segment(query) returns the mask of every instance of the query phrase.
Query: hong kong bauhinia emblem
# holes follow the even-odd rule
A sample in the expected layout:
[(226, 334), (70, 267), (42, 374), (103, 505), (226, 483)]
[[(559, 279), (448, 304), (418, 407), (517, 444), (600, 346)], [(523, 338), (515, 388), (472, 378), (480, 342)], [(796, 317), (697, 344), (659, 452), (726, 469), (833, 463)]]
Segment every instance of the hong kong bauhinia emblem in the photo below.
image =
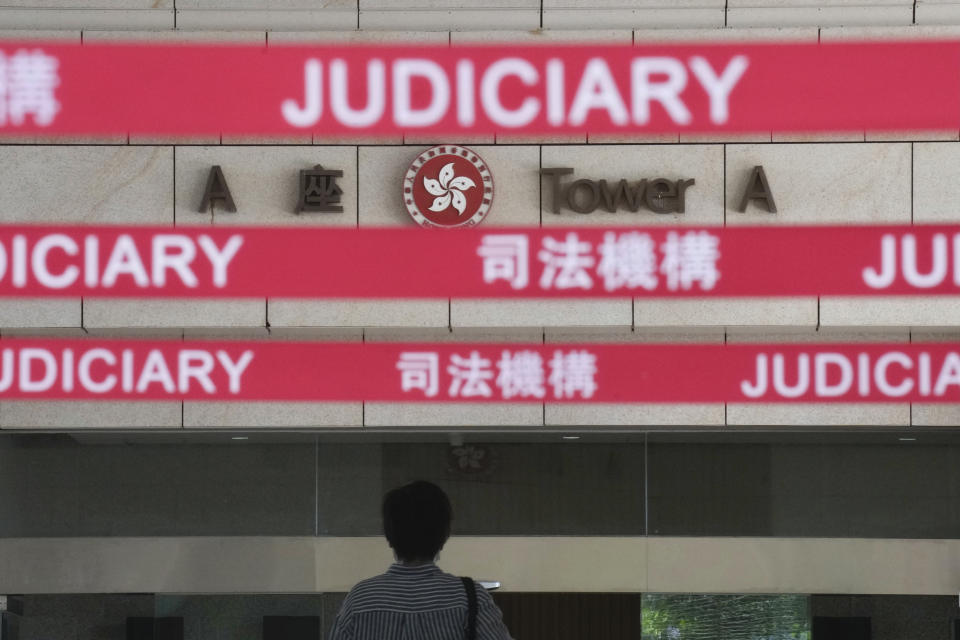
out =
[(416, 158), (407, 170), (403, 182), (403, 198), (407, 211), (418, 224), (427, 227), (469, 227), (478, 224), (489, 212), (493, 197), (493, 180), (489, 168), (480, 156), (471, 149), (457, 145), (439, 145), (426, 150)]

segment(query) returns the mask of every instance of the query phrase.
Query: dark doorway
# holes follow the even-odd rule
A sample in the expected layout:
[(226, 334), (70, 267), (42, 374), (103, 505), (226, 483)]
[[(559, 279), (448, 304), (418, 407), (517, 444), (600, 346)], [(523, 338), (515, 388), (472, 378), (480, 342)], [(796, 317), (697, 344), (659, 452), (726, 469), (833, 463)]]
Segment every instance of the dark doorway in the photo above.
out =
[(812, 634), (812, 640), (871, 640), (871, 617), (813, 617)]
[(184, 622), (182, 617), (127, 617), (126, 622), (126, 640), (184, 640)]
[(320, 640), (320, 618), (316, 616), (263, 616), (263, 640)]
[(525, 640), (583, 640), (587, 638), (602, 638), (606, 640), (635, 640), (641, 637), (641, 594), (581, 593), (493, 593), (494, 599), (502, 610), (505, 622), (513, 637)]

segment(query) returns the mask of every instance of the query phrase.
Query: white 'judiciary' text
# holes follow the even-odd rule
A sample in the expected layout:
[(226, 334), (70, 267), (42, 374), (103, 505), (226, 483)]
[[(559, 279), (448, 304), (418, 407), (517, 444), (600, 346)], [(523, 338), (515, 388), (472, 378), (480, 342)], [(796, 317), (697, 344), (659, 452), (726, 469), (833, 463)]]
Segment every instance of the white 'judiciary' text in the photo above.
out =
[(909, 354), (901, 351), (890, 351), (874, 357), (866, 353), (858, 353), (855, 358), (839, 352), (801, 353), (794, 355), (760, 353), (756, 355), (754, 381), (743, 380), (739, 388), (745, 397), (755, 399), (773, 396), (785, 399), (797, 399), (809, 394), (821, 399), (848, 397), (854, 395), (864, 398), (876, 394), (889, 398), (901, 398), (913, 393), (921, 397), (942, 398), (949, 392), (960, 399), (960, 353), (950, 352), (935, 361), (930, 353)]
[[(453, 114), (461, 127), (475, 126), (479, 113), (496, 126), (513, 129), (529, 125), (543, 116), (550, 127), (581, 126), (597, 110), (616, 126), (644, 126), (650, 122), (653, 103), (660, 105), (675, 125), (691, 125), (695, 119), (682, 95), (692, 77), (709, 97), (709, 122), (720, 126), (729, 120), (729, 96), (750, 65), (746, 55), (734, 55), (722, 69), (717, 69), (705, 58), (697, 55), (685, 60), (668, 56), (644, 56), (631, 58), (626, 92), (617, 82), (606, 59), (597, 56), (588, 60), (576, 82), (568, 83), (566, 63), (558, 58), (548, 59), (542, 67), (520, 57), (505, 57), (479, 70), (470, 59), (458, 60), (452, 73), (433, 60), (423, 58), (369, 59), (365, 71), (335, 58), (327, 64), (316, 58), (307, 59), (304, 66), (304, 86), (302, 103), (293, 98), (282, 101), (281, 110), (286, 123), (296, 127), (312, 127), (321, 121), (327, 108), (336, 122), (355, 130), (383, 124), (386, 117), (397, 128), (435, 127)], [(366, 104), (350, 105), (350, 82), (365, 82)], [(427, 103), (414, 105), (413, 84), (429, 87)], [(509, 79), (512, 99), (504, 101), (502, 87)]]
[[(207, 235), (192, 236), (184, 234), (156, 234), (152, 236), (147, 255), (143, 255), (131, 235), (118, 234), (110, 246), (101, 247), (101, 238), (96, 235), (85, 235), (81, 242), (61, 232), (41, 236), (32, 246), (25, 235), (18, 234), (0, 240), (0, 286), (9, 274), (9, 285), (22, 289), (34, 283), (49, 289), (65, 289), (80, 282), (88, 289), (110, 289), (120, 282), (129, 281), (139, 288), (162, 288), (168, 284), (168, 279), (176, 279), (188, 288), (196, 288), (200, 283), (194, 265), (202, 259), (209, 263), (213, 286), (220, 288), (227, 286), (229, 265), (243, 244), (243, 236), (232, 235), (221, 248)], [(55, 261), (57, 268), (51, 267), (51, 261)]]
[(129, 349), (115, 350), (101, 347), (79, 350), (68, 348), (57, 350), (35, 347), (0, 349), (0, 394), (15, 391), (25, 394), (66, 393), (142, 395), (147, 394), (186, 394), (196, 390), (213, 395), (219, 391), (215, 381), (220, 370), (226, 375), (228, 393), (240, 394), (242, 377), (255, 356), (252, 350), (244, 350), (236, 360), (226, 350), (182, 349), (166, 354), (159, 349), (150, 349), (144, 357)]

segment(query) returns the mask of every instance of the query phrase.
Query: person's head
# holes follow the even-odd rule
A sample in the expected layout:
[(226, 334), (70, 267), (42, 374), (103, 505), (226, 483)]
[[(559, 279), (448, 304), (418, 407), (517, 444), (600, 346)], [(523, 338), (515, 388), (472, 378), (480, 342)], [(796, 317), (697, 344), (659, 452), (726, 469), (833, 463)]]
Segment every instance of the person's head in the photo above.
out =
[(449, 499), (442, 489), (434, 484), (426, 481), (417, 481), (389, 491), (384, 498), (382, 510), (384, 533), (398, 560), (402, 562), (433, 561), (437, 556), (449, 537), (452, 518), (452, 509)]

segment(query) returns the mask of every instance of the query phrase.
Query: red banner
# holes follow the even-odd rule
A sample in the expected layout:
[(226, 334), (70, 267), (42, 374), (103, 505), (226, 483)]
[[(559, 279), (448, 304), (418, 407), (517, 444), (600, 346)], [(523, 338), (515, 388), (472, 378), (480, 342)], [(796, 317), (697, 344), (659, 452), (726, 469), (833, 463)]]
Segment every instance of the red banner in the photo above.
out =
[(571, 344), (566, 345), (305, 343), (279, 342), (0, 339), (0, 399), (157, 400), (257, 400), (447, 402), (645, 402), (666, 403), (715, 402), (960, 402), (960, 347), (954, 344), (845, 344), (697, 345)]
[(802, 227), (496, 228), (444, 230), (409, 228), (337, 228), (0, 226), (0, 296), (191, 297), (481, 298), (787, 296), (800, 295), (955, 295), (960, 293), (960, 226), (926, 226)]
[(487, 46), (289, 46), (116, 44), (70, 45), (52, 42), (0, 41), (0, 134), (152, 134), (175, 135), (310, 133), (314, 138), (411, 134), (435, 135), (616, 133), (626, 135), (653, 132), (733, 132), (952, 129), (960, 128), (960, 41), (822, 44), (771, 43), (677, 44), (630, 46), (492, 44)]

